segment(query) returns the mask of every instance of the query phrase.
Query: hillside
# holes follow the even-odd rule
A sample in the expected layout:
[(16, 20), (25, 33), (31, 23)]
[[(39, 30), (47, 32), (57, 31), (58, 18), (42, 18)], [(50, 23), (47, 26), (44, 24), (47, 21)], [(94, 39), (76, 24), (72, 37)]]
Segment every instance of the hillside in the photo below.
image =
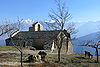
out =
[[(95, 63), (96, 59), (96, 55), (95, 57), (94, 55), (92, 59), (90, 59), (84, 56), (86, 55), (82, 54), (71, 54), (69, 55), (61, 53), (61, 60), (58, 64), (57, 60), (58, 56), (57, 58), (57, 53), (52, 53), (51, 51), (43, 50), (47, 53), (47, 57), (46, 55), (45, 61), (42, 61), (38, 62), (40, 61), (34, 62), (30, 62), (32, 63), (27, 62), (23, 62), (24, 67), (95, 67), (93, 66), (98, 67), (100, 64), (100, 63)], [(1, 48), (3, 49), (0, 49), (0, 66), (3, 67), (19, 67), (20, 65), (20, 52), (16, 50), (15, 49), (13, 46), (4, 46), (0, 47)], [(26, 61), (30, 54), (31, 55), (37, 55), (40, 50), (30, 50), (27, 48), (26, 47), (23, 51), (23, 61)], [(8, 49), (9, 48), (11, 49)], [(100, 59), (99, 60), (100, 62)]]
[[(82, 45), (83, 42), (87, 40), (94, 40), (94, 42), (97, 42), (99, 40), (98, 37), (100, 32), (94, 32), (96, 33), (92, 33), (85, 36), (80, 37), (75, 40), (72, 41), (72, 42), (74, 46), (74, 52), (77, 53), (82, 53), (86, 50), (92, 52), (90, 53), (95, 54), (95, 50), (93, 48), (89, 47), (80, 46), (78, 45)], [(99, 53), (100, 55), (100, 52)]]

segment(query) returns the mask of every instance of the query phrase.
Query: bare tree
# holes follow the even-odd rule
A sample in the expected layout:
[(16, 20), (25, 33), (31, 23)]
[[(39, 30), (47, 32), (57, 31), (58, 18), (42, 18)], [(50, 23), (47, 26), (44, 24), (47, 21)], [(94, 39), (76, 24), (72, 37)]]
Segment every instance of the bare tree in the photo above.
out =
[[(20, 31), (22, 24), (22, 20), (20, 20), (18, 19), (16, 23), (12, 23), (9, 21), (7, 21), (11, 24), (8, 24), (7, 29), (8, 30), (7, 34), (10, 39), (10, 44), (11, 44), (20, 52), (21, 60), (21, 67), (22, 67), (22, 63), (23, 51), (23, 47), (22, 43), (17, 42), (20, 41), (24, 42), (22, 41), (26, 39), (23, 39), (23, 37), (19, 35), (17, 38), (14, 38), (14, 34), (15, 35), (20, 32)], [(10, 29), (11, 29), (11, 30), (10, 31)]]
[(7, 34), (10, 39), (11, 39), (11, 43), (12, 43), (14, 47), (18, 49), (19, 52), (20, 50), (21, 56), (21, 67), (22, 65), (22, 54), (23, 56), (22, 51), (22, 47), (20, 46), (16, 46), (16, 45), (13, 41), (12, 37), (14, 36), (12, 36), (15, 32), (19, 31), (21, 26), (19, 25), (21, 25), (21, 21), (19, 19), (17, 23), (13, 23), (9, 20), (4, 20), (6, 21), (3, 21), (1, 26), (0, 27), (0, 37), (5, 34)]
[(7, 21), (3, 21), (5, 22), (1, 22), (5, 24), (0, 25), (0, 36), (1, 36), (8, 33), (9, 32), (14, 30), (14, 26), (11, 27), (9, 26), (13, 24), (8, 24)]
[(97, 61), (96, 62), (98, 63), (99, 56), (98, 49), (100, 49), (99, 47), (100, 45), (100, 41), (97, 41), (97, 43), (93, 42), (93, 40), (88, 40), (84, 42), (81, 46), (85, 46), (94, 48), (96, 52), (97, 57)]
[[(53, 8), (49, 14), (49, 17), (52, 18), (50, 19), (55, 21), (55, 24), (47, 23), (48, 26), (54, 30), (59, 30), (61, 31), (59, 32), (63, 32), (65, 26), (66, 27), (65, 24), (67, 23), (68, 24), (68, 20), (72, 19), (71, 18), (71, 15), (66, 8), (64, 3), (60, 0), (55, 0), (57, 8), (57, 10), (53, 10)], [(56, 43), (58, 51), (58, 62), (60, 62), (60, 54), (63, 43), (63, 37), (62, 33), (61, 33), (59, 37), (57, 38), (56, 39)], [(68, 25), (66, 31), (67, 30), (68, 33), (69, 31), (69, 34), (74, 33), (73, 31), (75, 30), (74, 26), (72, 23), (69, 27)], [(68, 40), (67, 38), (67, 46), (68, 44), (69, 38)]]
[[(21, 36), (20, 35), (16, 38), (13, 38), (13, 36), (10, 36), (11, 40), (11, 42), (16, 49), (20, 52), (20, 56), (21, 60), (20, 59), (21, 63), (21, 67), (23, 67), (22, 63), (23, 55), (23, 44), (25, 41), (23, 43), (23, 40), (26, 40)], [(19, 31), (14, 32), (17, 33)], [(20, 40), (20, 44), (19, 42)], [(17, 40), (14, 40), (15, 39)]]

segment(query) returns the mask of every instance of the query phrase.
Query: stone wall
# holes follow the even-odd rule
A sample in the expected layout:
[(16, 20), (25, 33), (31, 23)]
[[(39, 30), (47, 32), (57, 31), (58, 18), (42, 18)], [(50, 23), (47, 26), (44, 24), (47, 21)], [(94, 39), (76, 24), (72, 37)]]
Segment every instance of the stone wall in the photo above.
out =
[(45, 40), (46, 39), (42, 39), (36, 38), (38, 39), (33, 39), (33, 45), (31, 46), (35, 47), (35, 48), (40, 50), (43, 49), (44, 44)]

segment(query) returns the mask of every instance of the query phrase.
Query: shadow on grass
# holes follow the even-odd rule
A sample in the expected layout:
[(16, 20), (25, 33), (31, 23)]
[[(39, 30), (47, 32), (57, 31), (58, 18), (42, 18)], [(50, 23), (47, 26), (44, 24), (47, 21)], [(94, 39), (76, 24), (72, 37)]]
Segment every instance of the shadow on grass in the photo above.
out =
[(89, 58), (81, 57), (76, 57), (74, 58), (83, 59), (87, 59)]

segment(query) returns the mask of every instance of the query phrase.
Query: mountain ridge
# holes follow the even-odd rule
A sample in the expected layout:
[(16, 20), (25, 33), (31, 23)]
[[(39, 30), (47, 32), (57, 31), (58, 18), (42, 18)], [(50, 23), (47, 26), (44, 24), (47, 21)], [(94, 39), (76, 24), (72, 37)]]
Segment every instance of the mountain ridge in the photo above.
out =
[[(100, 40), (98, 37), (99, 35), (100, 37), (99, 33), (100, 35), (100, 32), (95, 32), (81, 37), (79, 37), (75, 40), (72, 41), (74, 50), (74, 53), (84, 53), (85, 50), (91, 52), (93, 54), (95, 54), (95, 49), (90, 47), (85, 46), (81, 46), (83, 42), (87, 41), (88, 40), (93, 40), (95, 43)], [(100, 51), (99, 49), (99, 53), (100, 55)]]

